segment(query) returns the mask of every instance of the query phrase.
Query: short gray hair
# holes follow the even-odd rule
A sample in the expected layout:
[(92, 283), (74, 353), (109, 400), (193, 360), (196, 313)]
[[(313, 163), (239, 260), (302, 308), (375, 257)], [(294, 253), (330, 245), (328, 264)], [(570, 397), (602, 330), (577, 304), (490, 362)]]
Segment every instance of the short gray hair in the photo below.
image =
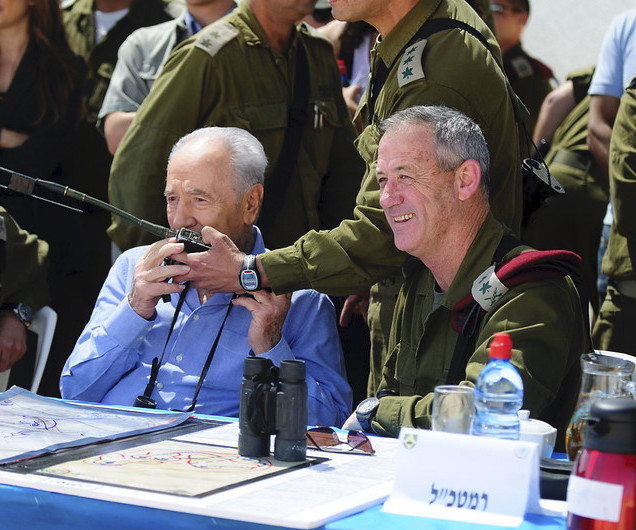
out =
[(396, 113), (381, 122), (379, 126), (381, 134), (402, 130), (414, 125), (426, 125), (432, 129), (434, 143), (433, 154), (441, 171), (454, 171), (466, 160), (472, 159), (478, 162), (481, 169), (481, 186), (486, 198), (489, 194), (489, 167), (490, 161), (488, 148), (482, 132), (478, 125), (460, 111), (448, 107), (447, 106), (414, 106)]
[(196, 130), (184, 136), (175, 143), (169, 155), (168, 164), (179, 150), (191, 141), (200, 139), (210, 141), (218, 139), (222, 140), (228, 151), (230, 158), (230, 163), (233, 169), (234, 183), (233, 187), (237, 193), (240, 200), (243, 196), (253, 185), (264, 184), (264, 175), (267, 164), (267, 159), (262, 144), (251, 134), (245, 130), (233, 127), (204, 127)]

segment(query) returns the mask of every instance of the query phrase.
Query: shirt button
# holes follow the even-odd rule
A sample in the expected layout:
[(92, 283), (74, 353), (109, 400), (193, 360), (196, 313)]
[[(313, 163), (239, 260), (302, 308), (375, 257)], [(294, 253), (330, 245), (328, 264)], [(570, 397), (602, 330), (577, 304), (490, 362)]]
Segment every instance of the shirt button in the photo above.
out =
[(156, 385), (156, 386), (158, 389), (162, 389), (163, 388), (163, 384), (160, 382), (159, 381)]
[(278, 56), (275, 60), (275, 64), (278, 66), (281, 66), (283, 63), (283, 59), (279, 57)]
[(193, 317), (194, 320), (197, 321), (198, 321), (200, 317), (199, 316), (198, 314), (195, 314)]
[(181, 362), (183, 358), (184, 357), (180, 354), (179, 353), (176, 357), (176, 361), (179, 362)]

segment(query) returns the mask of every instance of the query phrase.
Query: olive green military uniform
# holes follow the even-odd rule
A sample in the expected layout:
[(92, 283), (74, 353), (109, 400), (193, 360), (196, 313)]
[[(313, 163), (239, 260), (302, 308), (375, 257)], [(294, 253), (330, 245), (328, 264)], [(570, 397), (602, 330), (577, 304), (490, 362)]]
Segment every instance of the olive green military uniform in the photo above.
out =
[(525, 124), (530, 136), (533, 133), (538, 117), (542, 102), (552, 89), (551, 81), (553, 74), (550, 68), (538, 60), (528, 55), (519, 43), (507, 51), (503, 56), (504, 68), (514, 91), (525, 105), (531, 115)]
[[(29, 306), (34, 310), (39, 309), (50, 302), (47, 275), (49, 245), (45, 241), (39, 240), (37, 236), (29, 233), (22, 229), (4, 207), (0, 207), (0, 304), (10, 304), (23, 303)], [(28, 389), (32, 382), (35, 363), (35, 352), (37, 344), (37, 338), (34, 334), (27, 332), (27, 352), (12, 366), (8, 386), (17, 385)]]
[[(460, 110), (470, 117), (481, 127), (488, 144), (491, 158), (491, 205), (494, 214), (514, 230), (519, 230), (521, 217), (521, 180), (518, 130), (500, 62), (500, 53), (495, 38), (475, 12), (463, 1), (421, 0), (372, 51), (371, 78), (376, 76), (381, 63), (388, 67), (397, 59), (375, 103), (376, 118), (382, 120), (399, 111), (414, 105), (443, 104)], [(357, 140), (357, 147), (367, 166), (354, 213), (355, 219), (345, 221), (337, 228), (329, 232), (311, 232), (302, 237), (291, 247), (268, 253), (261, 260), (270, 283), (276, 293), (309, 287), (331, 294), (348, 294), (360, 292), (379, 280), (394, 274), (406, 257), (394, 247), (392, 234), (379, 203), (379, 190), (375, 176), (375, 170), (379, 133), (377, 124), (368, 125)], [(401, 283), (399, 274), (374, 287), (369, 315), (373, 341), (369, 393), (374, 394), (380, 379), (386, 339), (388, 335), (394, 305)], [(426, 42), (420, 41), (413, 55), (401, 51), (425, 22), (432, 18), (453, 18), (471, 25), (487, 37), (494, 56), (474, 37), (462, 30), (448, 30), (431, 35)], [(362, 96), (358, 110), (364, 123), (368, 123), (369, 101), (368, 91)], [(418, 72), (417, 64), (424, 65)]]
[(47, 257), (49, 248), (47, 243), (21, 229), (5, 209), (0, 206), (0, 304), (7, 303), (24, 303), (36, 310), (50, 302), (46, 277)]
[(493, 33), (495, 33), (495, 26), (494, 21), (493, 14), (491, 9), (490, 0), (465, 0), (477, 13), (484, 21), (488, 26)]
[[(526, 282), (513, 287), (485, 313), (477, 332), (474, 353), (469, 357), (463, 384), (473, 385), (488, 359), (488, 346), (495, 332), (508, 332), (513, 344), (512, 362), (518, 368), (524, 383), (524, 408), (531, 410), (531, 416), (548, 422), (559, 429), (559, 440), (561, 445), (577, 398), (580, 379), (579, 355), (589, 349), (589, 334), (586, 330), (576, 287), (568, 276), (545, 280)], [(401, 426), (431, 427), (430, 415), (434, 386), (445, 383), (458, 335), (451, 326), (451, 312), (454, 305), (470, 292), (474, 281), (490, 266), (506, 228), (489, 215), (469, 249), (452, 284), (436, 308), (434, 304), (434, 277), (419, 261), (409, 274), (398, 299), (391, 332), (390, 347), (380, 387), (400, 395), (382, 397), (373, 426), (377, 433), (396, 436)], [(516, 247), (504, 259), (517, 255), (529, 247)]]
[(529, 245), (540, 250), (559, 249), (571, 250), (581, 256), (583, 278), (593, 310), (598, 313), (597, 257), (603, 222), (609, 197), (608, 183), (590, 152), (587, 142), (587, 126), (589, 118), (590, 97), (587, 93), (594, 67), (573, 72), (568, 78), (573, 83), (576, 105), (555, 132), (550, 148), (544, 158), (551, 172), (565, 190), (565, 194), (553, 195), (530, 218), (522, 240)]
[[(294, 78), (296, 51), (301, 38), (306, 51), (309, 75), (308, 121), (302, 129), (301, 143), (281, 208), (267, 222), (263, 221), (264, 210), (258, 223), (267, 246), (275, 248), (290, 243), (310, 229), (332, 228), (351, 213), (365, 166), (353, 146), (355, 133), (342, 96), (340, 79), (331, 44), (312, 29), (302, 24), (294, 31), (288, 53), (280, 53), (271, 47), (247, 2), (243, 2), (232, 13), (206, 28), (173, 52), (148, 96), (141, 106), (115, 157), (110, 179), (109, 193), (112, 203), (136, 215), (161, 224), (165, 224), (165, 202), (163, 192), (168, 153), (179, 138), (197, 128), (214, 125), (239, 127), (248, 130), (262, 143), (269, 162), (265, 177), (265, 210), (268, 191), (273, 184), (272, 170), (281, 154), (291, 99), (291, 86)], [(127, 222), (114, 218), (109, 233), (121, 249), (157, 238), (143, 233)]]
[(593, 331), (593, 338), (595, 346), (600, 349), (623, 352), (636, 355), (636, 343), (634, 329), (636, 321), (636, 270), (634, 265), (636, 261), (636, 78), (623, 94), (613, 128), (610, 145), (610, 184), (614, 213), (607, 250), (602, 263), (602, 272), (608, 276), (608, 290)]
[(70, 46), (77, 53), (83, 56), (89, 65), (85, 89), (87, 113), (86, 120), (92, 124), (95, 123), (115, 65), (117, 61), (117, 51), (125, 39), (136, 29), (153, 25), (170, 20), (179, 11), (172, 7), (168, 8), (167, 2), (160, 0), (133, 0), (129, 11), (100, 41), (96, 42), (95, 0), (73, 0), (63, 3), (63, 20)]

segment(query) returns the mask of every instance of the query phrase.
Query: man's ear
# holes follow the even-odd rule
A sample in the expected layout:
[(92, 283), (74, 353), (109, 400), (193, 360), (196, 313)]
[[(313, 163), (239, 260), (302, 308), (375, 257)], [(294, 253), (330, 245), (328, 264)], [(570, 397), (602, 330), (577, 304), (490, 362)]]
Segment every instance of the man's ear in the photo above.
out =
[(242, 205), (243, 222), (247, 225), (252, 225), (256, 222), (263, 198), (264, 189), (262, 184), (254, 184), (244, 195)]
[(459, 201), (463, 201), (468, 199), (473, 196), (480, 187), (481, 183), (481, 168), (478, 162), (474, 159), (470, 159), (465, 161), (459, 166), (455, 172), (455, 176)]

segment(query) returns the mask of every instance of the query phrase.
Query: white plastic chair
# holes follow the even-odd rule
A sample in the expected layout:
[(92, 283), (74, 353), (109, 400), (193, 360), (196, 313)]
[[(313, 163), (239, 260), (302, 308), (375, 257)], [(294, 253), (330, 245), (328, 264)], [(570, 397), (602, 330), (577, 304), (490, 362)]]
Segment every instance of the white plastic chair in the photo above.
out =
[[(34, 312), (33, 319), (31, 324), (29, 330), (37, 335), (37, 344), (35, 362), (34, 374), (31, 387), (31, 392), (37, 393), (44, 371), (51, 346), (57, 321), (57, 314), (50, 306), (46, 306)], [(0, 391), (6, 390), (10, 373), (10, 369), (0, 373)]]

